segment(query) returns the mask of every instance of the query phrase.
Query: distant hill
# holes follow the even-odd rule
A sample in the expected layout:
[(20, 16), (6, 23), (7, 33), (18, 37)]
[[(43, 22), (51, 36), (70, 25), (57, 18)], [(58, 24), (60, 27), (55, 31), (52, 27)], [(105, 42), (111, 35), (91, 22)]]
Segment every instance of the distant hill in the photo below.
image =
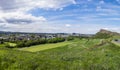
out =
[(120, 35), (120, 33), (110, 31), (103, 29), (102, 29), (97, 33), (105, 33), (111, 35)]
[(102, 28), (99, 32), (98, 31), (94, 37), (97, 38), (109, 38), (113, 36), (120, 36), (120, 33), (110, 31), (103, 29)]

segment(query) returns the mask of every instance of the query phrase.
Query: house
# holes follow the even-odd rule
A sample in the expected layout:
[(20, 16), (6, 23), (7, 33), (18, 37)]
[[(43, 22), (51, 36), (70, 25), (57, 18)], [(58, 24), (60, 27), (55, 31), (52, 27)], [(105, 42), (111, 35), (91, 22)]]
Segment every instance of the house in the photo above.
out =
[(0, 39), (6, 39), (8, 38), (2, 37), (0, 37)]
[(78, 33), (72, 33), (72, 36), (77, 36), (77, 37), (81, 35)]
[(47, 39), (51, 39), (57, 37), (54, 35), (50, 34), (49, 36), (49, 34), (44, 37)]
[(70, 36), (70, 34), (64, 33), (61, 33), (57, 34), (57, 37), (60, 37), (65, 38)]

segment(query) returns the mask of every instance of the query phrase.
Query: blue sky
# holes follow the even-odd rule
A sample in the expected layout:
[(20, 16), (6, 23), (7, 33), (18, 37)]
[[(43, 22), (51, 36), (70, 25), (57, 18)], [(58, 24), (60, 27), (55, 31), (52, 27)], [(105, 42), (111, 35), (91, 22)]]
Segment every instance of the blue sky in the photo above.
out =
[(92, 34), (97, 32), (101, 29), (104, 29), (113, 31), (120, 32), (120, 0), (33, 0), (19, 0), (21, 1), (15, 0), (1, 0), (0, 3), (0, 15), (2, 15), (0, 18), (0, 30), (7, 31), (27, 32), (50, 32), (54, 33), (58, 32), (73, 33), (73, 32), (80, 33), (92, 33)]

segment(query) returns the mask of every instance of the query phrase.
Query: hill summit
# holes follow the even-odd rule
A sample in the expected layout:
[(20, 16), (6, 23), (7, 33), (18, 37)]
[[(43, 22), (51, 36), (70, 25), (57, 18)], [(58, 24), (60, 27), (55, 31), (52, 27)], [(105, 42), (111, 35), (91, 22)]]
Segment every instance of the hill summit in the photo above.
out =
[(103, 29), (102, 29), (96, 34), (101, 33), (108, 34), (113, 36), (114, 35), (120, 35), (120, 33), (110, 31)]
[(109, 31), (104, 29), (102, 29), (97, 33), (96, 34), (94, 37), (96, 38), (100, 38), (104, 39), (109, 38), (113, 36), (120, 36), (120, 34), (116, 32)]

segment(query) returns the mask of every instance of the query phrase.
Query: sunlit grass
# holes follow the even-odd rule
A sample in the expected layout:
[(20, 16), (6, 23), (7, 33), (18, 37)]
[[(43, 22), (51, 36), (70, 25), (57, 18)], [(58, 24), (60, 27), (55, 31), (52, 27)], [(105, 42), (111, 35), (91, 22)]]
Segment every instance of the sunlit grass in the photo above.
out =
[(32, 52), (43, 51), (44, 50), (51, 49), (59, 47), (63, 47), (63, 46), (71, 44), (73, 42), (62, 42), (60, 43), (48, 44), (39, 45), (27, 47), (25, 48), (20, 48), (20, 50)]
[[(39, 49), (38, 52), (30, 52), (19, 50), (7, 49), (3, 48), (5, 49), (0, 48), (0, 70), (119, 70), (120, 68), (120, 48), (113, 44), (109, 42), (98, 47), (93, 47), (100, 44), (101, 43), (101, 39), (90, 39), (88, 42), (88, 39), (81, 39), (71, 42), (63, 42), (54, 44), (54, 45), (52, 44), (49, 46), (47, 48), (51, 46), (56, 46), (56, 45), (61, 46), (63, 47), (58, 47), (46, 49), (41, 51)], [(31, 51), (34, 46), (33, 47), (29, 47)], [(48, 45), (49, 44), (45, 44), (43, 47)], [(40, 48), (35, 49), (36, 50)], [(24, 48), (27, 49), (29, 48)]]

